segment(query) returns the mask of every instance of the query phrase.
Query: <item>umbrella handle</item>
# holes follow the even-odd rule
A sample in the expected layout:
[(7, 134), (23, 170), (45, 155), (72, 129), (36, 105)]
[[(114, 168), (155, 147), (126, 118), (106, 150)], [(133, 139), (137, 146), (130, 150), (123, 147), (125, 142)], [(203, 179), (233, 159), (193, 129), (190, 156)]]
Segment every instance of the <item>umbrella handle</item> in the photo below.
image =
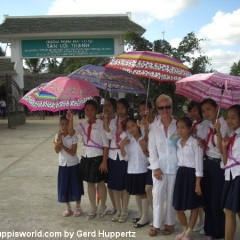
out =
[[(220, 111), (220, 107), (219, 105), (218, 110), (216, 120), (215, 122), (217, 123)], [(215, 128), (214, 130), (213, 128), (213, 134), (216, 134), (217, 133)]]

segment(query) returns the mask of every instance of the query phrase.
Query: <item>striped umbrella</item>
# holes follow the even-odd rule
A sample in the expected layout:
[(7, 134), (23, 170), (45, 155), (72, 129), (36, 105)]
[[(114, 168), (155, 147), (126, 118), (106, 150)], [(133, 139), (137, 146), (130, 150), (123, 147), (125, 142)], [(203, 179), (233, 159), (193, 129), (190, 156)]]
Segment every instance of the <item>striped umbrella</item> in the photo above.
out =
[(201, 102), (203, 99), (210, 98), (214, 99), (221, 108), (227, 108), (234, 104), (240, 104), (240, 76), (235, 76), (229, 75), (217, 72), (212, 73), (205, 73), (197, 74), (184, 78), (176, 83), (176, 89), (175, 93), (182, 95), (198, 102)]
[(106, 67), (111, 68), (118, 68), (126, 71), (140, 77), (148, 78), (162, 82), (175, 82), (187, 76), (191, 75), (187, 67), (178, 60), (172, 57), (167, 56), (161, 53), (156, 52), (144, 51), (132, 51), (130, 52), (122, 53), (107, 64)]

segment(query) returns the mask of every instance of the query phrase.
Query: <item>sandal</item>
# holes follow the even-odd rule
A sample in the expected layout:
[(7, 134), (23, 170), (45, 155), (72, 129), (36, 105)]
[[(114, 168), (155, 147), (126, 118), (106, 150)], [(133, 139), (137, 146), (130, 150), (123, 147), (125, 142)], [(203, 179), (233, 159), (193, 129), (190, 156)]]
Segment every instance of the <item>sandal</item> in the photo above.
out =
[(73, 217), (80, 217), (82, 213), (82, 209), (80, 208), (76, 208), (76, 209), (73, 215), (75, 216)]
[(175, 238), (175, 240), (181, 240), (185, 235), (185, 233), (180, 233), (182, 234), (178, 234)]
[(108, 206), (105, 206), (105, 210), (101, 213), (98, 213), (99, 217), (102, 218), (106, 215), (107, 207)]
[(117, 209), (113, 207), (113, 208), (106, 211), (106, 215), (112, 215), (116, 213), (117, 211)]
[(165, 235), (169, 235), (173, 233), (175, 225), (165, 225), (165, 227), (162, 231), (162, 234)]
[(158, 233), (158, 229), (153, 227), (152, 227), (149, 232), (149, 236), (151, 236), (152, 237), (157, 235)]
[(116, 213), (111, 219), (111, 221), (116, 222), (119, 220), (121, 214), (120, 213)]
[(88, 214), (87, 216), (87, 220), (90, 220), (96, 217), (97, 216), (96, 212), (95, 214)]
[(66, 217), (73, 215), (74, 213), (71, 208), (67, 208), (63, 213), (63, 216)]
[(132, 220), (133, 223), (137, 223), (140, 219), (141, 218), (136, 217), (135, 216)]
[(121, 213), (120, 218), (119, 216), (118, 222), (122, 223), (125, 222), (128, 216), (128, 213)]

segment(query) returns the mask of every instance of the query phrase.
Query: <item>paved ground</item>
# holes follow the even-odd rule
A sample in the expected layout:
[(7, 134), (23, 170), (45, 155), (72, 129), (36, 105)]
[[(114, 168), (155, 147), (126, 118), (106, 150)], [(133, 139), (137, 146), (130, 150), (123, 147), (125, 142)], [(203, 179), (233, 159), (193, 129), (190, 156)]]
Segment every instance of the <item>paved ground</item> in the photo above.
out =
[[(82, 200), (82, 207), (84, 210), (84, 214), (78, 218), (71, 217), (65, 218), (61, 215), (65, 207), (64, 205), (57, 202), (57, 181), (58, 157), (53, 148), (53, 137), (58, 130), (58, 117), (46, 117), (45, 121), (33, 117), (27, 119), (27, 123), (12, 129), (7, 129), (7, 120), (0, 120), (0, 239), (8, 239), (3, 235), (8, 232), (9, 239), (110, 239), (116, 239), (116, 233), (122, 234), (117, 239), (129, 239), (133, 238), (141, 240), (146, 239), (153, 239), (148, 236), (149, 226), (144, 227), (140, 229), (135, 229), (132, 225), (131, 220), (136, 212), (135, 199), (131, 198), (129, 206), (130, 211), (129, 218), (126, 223), (115, 223), (111, 222), (110, 217), (106, 215), (103, 219), (96, 218), (90, 221), (86, 219), (86, 215), (89, 209), (88, 199), (85, 187), (85, 195)], [(182, 230), (177, 223), (174, 234), (167, 236), (163, 236), (159, 233), (154, 239), (168, 240), (173, 239)], [(20, 237), (18, 232), (27, 232), (30, 237)], [(196, 233), (195, 240), (199, 240), (203, 238), (200, 234)], [(240, 230), (238, 230), (235, 240), (240, 239)], [(81, 152), (81, 144), (79, 144), (78, 152), (79, 156)], [(43, 238), (41, 234), (46, 234), (50, 236)], [(80, 236), (84, 232), (90, 236)], [(53, 234), (60, 235), (57, 237), (50, 237)], [(75, 117), (75, 123), (80, 121)], [(71, 238), (70, 233), (74, 235)], [(108, 206), (110, 206), (109, 199)]]

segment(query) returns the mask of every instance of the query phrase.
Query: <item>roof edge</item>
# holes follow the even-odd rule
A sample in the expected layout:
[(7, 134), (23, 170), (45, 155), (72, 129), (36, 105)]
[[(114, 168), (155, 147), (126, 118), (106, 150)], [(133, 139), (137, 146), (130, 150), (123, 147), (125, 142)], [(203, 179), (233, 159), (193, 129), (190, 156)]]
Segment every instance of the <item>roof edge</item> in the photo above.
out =
[(131, 18), (131, 14), (132, 13), (128, 12), (124, 14), (90, 14), (72, 15), (43, 15), (25, 16), (14, 16), (4, 15), (4, 20), (9, 19), (26, 18), (56, 18), (63, 17), (61, 18), (68, 17), (124, 17), (124, 16), (129, 18), (130, 20)]

